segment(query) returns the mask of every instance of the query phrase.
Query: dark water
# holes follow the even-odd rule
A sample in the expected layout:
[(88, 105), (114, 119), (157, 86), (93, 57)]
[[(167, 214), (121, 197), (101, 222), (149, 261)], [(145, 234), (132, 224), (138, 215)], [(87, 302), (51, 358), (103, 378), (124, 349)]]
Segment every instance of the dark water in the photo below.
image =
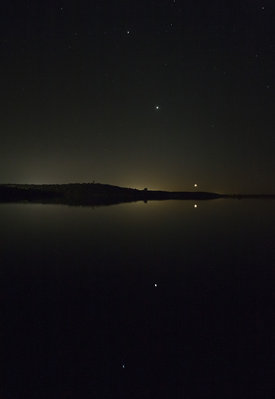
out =
[(272, 273), (275, 257), (274, 238), (275, 222), (274, 201), (248, 200), (199, 201), (196, 209), (192, 201), (174, 201), (128, 204), (97, 208), (73, 207), (49, 205), (0, 205), (0, 262), (0, 312), (1, 374), (0, 399), (17, 398), (215, 398), (271, 398)]

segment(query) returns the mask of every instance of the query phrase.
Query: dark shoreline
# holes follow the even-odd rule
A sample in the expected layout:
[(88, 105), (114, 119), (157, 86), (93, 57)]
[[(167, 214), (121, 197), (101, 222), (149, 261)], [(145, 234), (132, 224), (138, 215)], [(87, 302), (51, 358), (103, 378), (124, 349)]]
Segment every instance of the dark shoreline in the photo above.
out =
[(260, 195), (222, 194), (207, 192), (178, 192), (145, 190), (140, 190), (96, 183), (73, 183), (75, 184), (37, 185), (13, 184), (4, 184), (0, 185), (0, 203), (33, 203), (56, 204), (81, 205), (90, 205), (95, 206), (116, 204), (121, 203), (142, 201), (179, 200), (210, 200), (223, 198), (226, 199), (275, 199), (275, 195)]

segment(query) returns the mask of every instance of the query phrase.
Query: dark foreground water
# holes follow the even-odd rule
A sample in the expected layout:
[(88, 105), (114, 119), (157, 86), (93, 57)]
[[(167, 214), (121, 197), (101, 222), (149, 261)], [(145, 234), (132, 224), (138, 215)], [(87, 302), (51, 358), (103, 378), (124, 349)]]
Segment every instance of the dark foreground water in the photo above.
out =
[(42, 398), (120, 398), (243, 398), (271, 398), (272, 273), (275, 257), (274, 239), (275, 221), (275, 202), (256, 200), (215, 200), (195, 203), (191, 201), (174, 201), (128, 204), (98, 208), (72, 207), (57, 205), (0, 204), (0, 360), (1, 364), (0, 399)]

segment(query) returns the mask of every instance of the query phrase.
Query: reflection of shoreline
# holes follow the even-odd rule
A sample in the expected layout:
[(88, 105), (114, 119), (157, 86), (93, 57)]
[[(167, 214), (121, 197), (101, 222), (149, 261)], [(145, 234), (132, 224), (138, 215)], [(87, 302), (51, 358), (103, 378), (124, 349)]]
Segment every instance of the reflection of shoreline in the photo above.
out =
[(127, 203), (141, 201), (182, 200), (206, 200), (222, 198), (235, 199), (275, 199), (275, 195), (227, 195), (205, 192), (175, 192), (161, 191), (139, 190), (108, 185), (100, 184), (81, 184), (47, 185), (0, 185), (0, 203), (32, 203), (59, 204), (91, 206), (109, 205), (123, 203)]

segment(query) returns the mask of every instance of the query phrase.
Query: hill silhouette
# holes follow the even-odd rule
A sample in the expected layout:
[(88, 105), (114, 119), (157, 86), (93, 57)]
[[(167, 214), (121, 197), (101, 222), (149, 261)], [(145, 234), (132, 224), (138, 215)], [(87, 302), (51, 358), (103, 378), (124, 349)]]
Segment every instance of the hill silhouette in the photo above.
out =
[(78, 205), (105, 205), (126, 202), (175, 199), (186, 200), (192, 200), (215, 199), (223, 196), (219, 194), (206, 192), (173, 192), (165, 191), (141, 190), (97, 183), (75, 183), (71, 184), (48, 184), (44, 185), (20, 184), (4, 184), (0, 185), (0, 202), (19, 202), (42, 203), (54, 203)]

